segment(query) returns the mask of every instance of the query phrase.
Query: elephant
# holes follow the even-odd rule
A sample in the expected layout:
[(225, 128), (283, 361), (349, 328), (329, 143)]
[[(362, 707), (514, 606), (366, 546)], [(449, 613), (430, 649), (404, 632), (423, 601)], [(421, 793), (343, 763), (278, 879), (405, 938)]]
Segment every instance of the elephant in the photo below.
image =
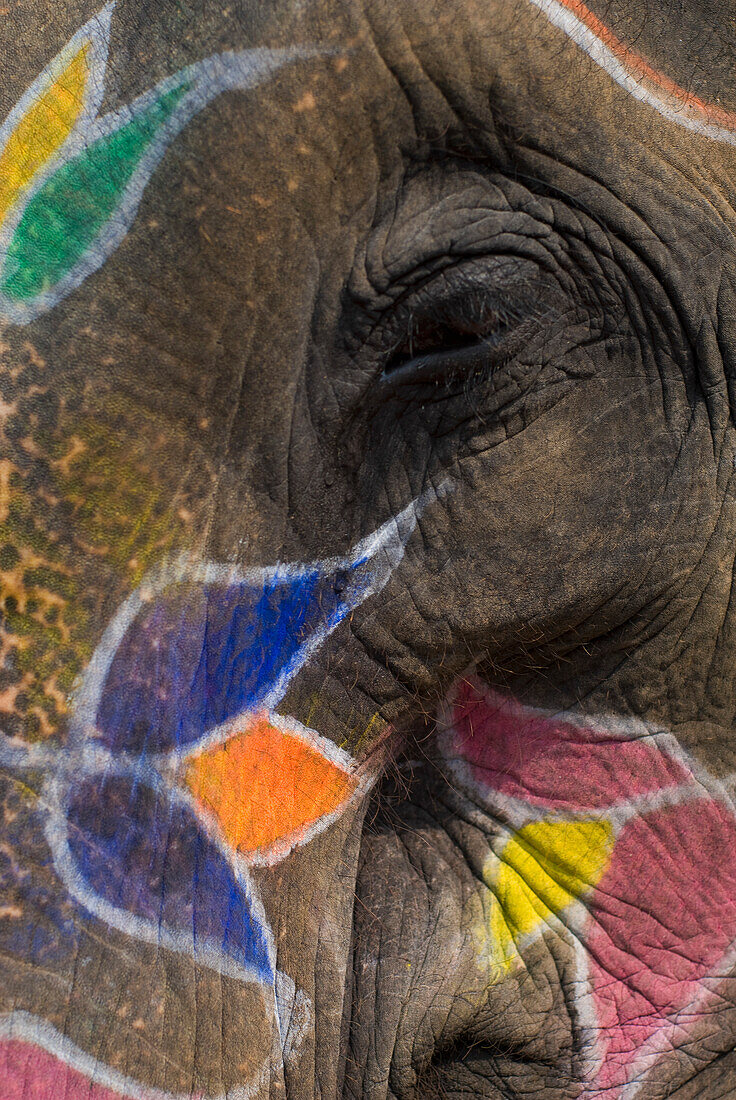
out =
[(294, 0), (12, 0), (0, 20), (0, 641), (0, 1100), (503, 1100), (705, 1100), (736, 1096), (736, 600), (736, 107), (733, 16), (722, 0)]

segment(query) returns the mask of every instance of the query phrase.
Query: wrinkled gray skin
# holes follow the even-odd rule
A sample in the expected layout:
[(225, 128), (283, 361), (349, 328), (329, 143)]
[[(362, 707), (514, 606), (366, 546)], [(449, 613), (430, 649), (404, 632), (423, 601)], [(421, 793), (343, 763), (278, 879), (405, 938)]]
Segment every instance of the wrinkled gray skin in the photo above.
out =
[[(371, 740), (358, 737), (379, 715), (374, 766), (385, 779), (320, 840), (258, 881), (278, 942), (279, 965), (315, 1005), (302, 1053), (264, 1089), (293, 1100), (428, 1100), (438, 1096), (559, 1100), (581, 1093), (580, 1036), (571, 1000), (569, 948), (552, 929), (520, 969), (495, 982), (472, 929), (484, 926), (491, 893), (479, 877), (494, 825), (462, 824), (434, 745), (433, 714), (452, 682), (473, 662), (486, 681), (534, 706), (637, 717), (663, 724), (715, 776), (734, 769), (734, 548), (735, 150), (685, 131), (630, 97), (524, 0), (315, 0), (311, 3), (120, 1), (113, 22), (106, 108), (114, 108), (176, 69), (223, 49), (325, 43), (335, 54), (297, 64), (255, 92), (222, 95), (184, 129), (153, 178), (131, 232), (109, 262), (57, 308), (28, 326), (3, 331), (3, 367), (12, 376), (39, 357), (54, 416), (35, 403), (32, 375), (10, 411), (12, 452), (32, 456), (24, 493), (63, 545), (75, 546), (80, 499), (64, 514), (41, 493), (56, 459), (44, 454), (86, 416), (101, 424), (113, 472), (130, 440), (139, 470), (152, 469), (165, 517), (184, 500), (190, 531), (181, 541), (209, 558), (258, 565), (339, 555), (426, 489), (451, 476), (455, 490), (427, 509), (389, 586), (355, 612), (293, 685), (281, 708), (360, 755)], [(93, 923), (63, 979), (7, 961), (10, 1002), (40, 1005), (109, 1063), (172, 1092), (237, 1084), (237, 1064), (268, 1057), (241, 994), (163, 952), (154, 955)], [(672, 78), (726, 107), (735, 107), (731, 14), (703, 1), (687, 6), (616, 0), (596, 13)], [(2, 117), (51, 56), (95, 10), (86, 0), (19, 0), (0, 27)], [(686, 1038), (647, 1081), (641, 1099), (736, 1096), (736, 1018), (727, 987), (704, 1035)], [(73, 567), (83, 574), (88, 654), (131, 585), (125, 565), (80, 536)], [(477, 319), (478, 301), (506, 322), (498, 353), (485, 349), (470, 367), (451, 345)], [(136, 495), (120, 496), (132, 527), (125, 555), (137, 552)]]

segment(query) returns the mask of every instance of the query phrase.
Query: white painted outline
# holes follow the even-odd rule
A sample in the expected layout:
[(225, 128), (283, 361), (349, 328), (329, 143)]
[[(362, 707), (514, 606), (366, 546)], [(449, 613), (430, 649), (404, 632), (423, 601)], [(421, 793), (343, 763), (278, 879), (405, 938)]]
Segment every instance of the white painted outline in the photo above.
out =
[[(47, 811), (44, 833), (52, 855), (55, 871), (70, 895), (95, 917), (126, 935), (192, 958), (195, 963), (229, 978), (270, 988), (274, 978), (276, 953), (272, 933), (261, 902), (244, 868), (235, 863), (228, 852), (218, 848), (228, 863), (255, 923), (261, 932), (271, 973), (266, 978), (254, 967), (240, 965), (232, 955), (227, 954), (210, 938), (201, 940), (195, 937), (195, 929), (188, 930), (173, 928), (166, 923), (153, 921), (112, 904), (91, 888), (80, 872), (70, 847), (67, 811), (72, 785), (80, 779), (94, 778), (94, 773), (82, 773), (77, 769), (70, 772), (65, 770), (47, 777), (41, 796)], [(162, 794), (169, 795), (168, 787), (161, 781), (157, 787), (148, 786)]]
[[(604, 714), (595, 716), (523, 706), (518, 701), (499, 696), (470, 669), (458, 680), (438, 709), (436, 742), (445, 761), (461, 787), (452, 791), (472, 824), (481, 824), (484, 816), (477, 806), (487, 807), (505, 836), (498, 853), (492, 850), (487, 866), (501, 866), (504, 846), (518, 829), (542, 820), (551, 822), (606, 821), (613, 826), (613, 848), (627, 821), (669, 806), (701, 801), (721, 803), (736, 820), (734, 801), (725, 783), (713, 776), (686, 752), (672, 732), (641, 719)], [(462, 759), (456, 745), (456, 731), (452, 717), (457, 690), (468, 685), (483, 697), (517, 705), (522, 714), (593, 731), (606, 739), (647, 742), (677, 761), (692, 776), (692, 780), (585, 810), (546, 808), (503, 793), (473, 777), (471, 764)], [(680, 1007), (674, 1018), (666, 1017), (626, 1064), (626, 1081), (601, 1088), (594, 1085), (605, 1060), (600, 1027), (596, 1025), (595, 994), (587, 969), (586, 942), (589, 914), (584, 900), (596, 889), (595, 884), (559, 912), (545, 917), (535, 929), (514, 941), (520, 959), (523, 949), (543, 936), (546, 930), (555, 929), (573, 940), (583, 990), (575, 1002), (589, 1056), (585, 1074), (587, 1083), (580, 1100), (636, 1100), (650, 1072), (660, 1064), (661, 1057), (687, 1038), (687, 1021), (699, 1013), (696, 1022), (719, 998), (719, 991), (726, 982), (736, 983), (736, 937), (729, 944), (710, 973), (685, 984), (699, 987), (699, 993), (687, 1004)], [(497, 904), (492, 885), (486, 881), (484, 868), (484, 881), (492, 895), (491, 904)]]
[[(88, 886), (79, 871), (69, 846), (67, 808), (72, 784), (81, 778), (93, 778), (96, 771), (78, 765), (83, 755), (70, 757), (66, 765), (47, 775), (40, 797), (47, 814), (44, 832), (57, 875), (71, 897), (93, 916), (123, 934), (192, 959), (195, 964), (232, 979), (258, 987), (266, 1018), (271, 1015), (275, 1022), (278, 1041), (272, 1049), (270, 1059), (254, 1083), (228, 1092), (224, 1100), (249, 1100), (262, 1086), (266, 1077), (297, 1056), (311, 1020), (311, 1002), (305, 994), (296, 991), (292, 979), (276, 968), (276, 953), (273, 933), (261, 900), (243, 862), (232, 849), (219, 843), (219, 837), (213, 837), (199, 813), (196, 818), (202, 831), (214, 843), (229, 866), (265, 945), (272, 976), (268, 981), (255, 968), (242, 966), (211, 939), (196, 940), (193, 933), (149, 920), (108, 902)], [(119, 762), (104, 750), (95, 755), (99, 773), (134, 776), (175, 804), (183, 799), (175, 797), (179, 792), (169, 787), (161, 775), (143, 761), (132, 761), (130, 757)]]
[[(736, 939), (719, 962), (716, 971), (697, 980), (700, 990), (693, 1000), (678, 1010), (678, 1018), (667, 1021), (666, 1027), (658, 1028), (637, 1051), (637, 1062), (631, 1063), (627, 1081), (621, 1088), (620, 1100), (633, 1100), (642, 1091), (649, 1073), (659, 1065), (663, 1056), (691, 1038), (689, 1031), (694, 1025), (680, 1022), (681, 1017), (689, 1017), (697, 1013), (699, 1022), (718, 1001), (732, 999), (720, 992), (727, 984), (731, 985), (731, 998), (736, 984)], [(643, 1073), (637, 1068), (642, 1062), (646, 1067)]]
[[(279, 1045), (255, 1082), (227, 1093), (223, 1100), (249, 1100), (264, 1085), (267, 1075), (298, 1056), (311, 1021), (312, 1003), (277, 966), (273, 932), (247, 869), (249, 865), (270, 866), (329, 827), (356, 798), (366, 794), (376, 776), (355, 766), (354, 759), (338, 745), (291, 718), (263, 710), (266, 719), (287, 734), (299, 738), (357, 781), (354, 791), (336, 810), (246, 859), (225, 842), (211, 816), (188, 794), (180, 780), (180, 772), (190, 758), (226, 740), (251, 712), (246, 711), (184, 747), (149, 756), (110, 751), (94, 737), (96, 715), (113, 656), (139, 611), (174, 583), (240, 583), (263, 586), (265, 580), (294, 577), (309, 571), (323, 573), (374, 563), (367, 585), (348, 582), (343, 593), (341, 614), (332, 617), (305, 642), (266, 695), (272, 705), (281, 700), (290, 681), (349, 612), (383, 588), (403, 558), (407, 544), (426, 506), (450, 492), (454, 483), (449, 479), (430, 489), (356, 545), (348, 555), (301, 565), (280, 565), (243, 571), (234, 566), (181, 559), (157, 567), (120, 607), (95, 650), (76, 693), (68, 745), (61, 749), (30, 745), (0, 733), (0, 768), (43, 771), (46, 777), (38, 800), (47, 815), (44, 831), (58, 877), (71, 896), (93, 916), (126, 935), (192, 958), (197, 964), (234, 979), (258, 985), (265, 1009), (268, 990), (272, 998)], [(74, 782), (98, 775), (130, 776), (175, 804), (184, 804), (193, 809), (202, 831), (227, 861), (265, 940), (273, 977), (270, 985), (253, 968), (243, 967), (209, 940), (195, 942), (194, 934), (140, 917), (107, 901), (88, 886), (76, 865), (69, 843), (67, 809)], [(131, 1100), (178, 1100), (117, 1073), (80, 1049), (45, 1021), (22, 1011), (0, 1017), (0, 1033), (36, 1043), (105, 1086), (120, 1091)]]
[[(736, 133), (726, 127), (708, 121), (704, 110), (688, 104), (688, 95), (682, 88), (682, 98), (668, 94), (643, 75), (635, 75), (626, 65), (573, 11), (558, 0), (528, 0), (541, 11), (552, 25), (561, 30), (621, 87), (635, 99), (651, 107), (666, 119), (700, 136), (722, 143), (736, 145)], [(636, 55), (631, 50), (632, 60)]]
[[(345, 617), (370, 597), (381, 591), (404, 556), (406, 546), (425, 508), (448, 493), (454, 484), (448, 478), (436, 488), (428, 489), (397, 514), (356, 545), (347, 556), (314, 561), (306, 565), (293, 563), (242, 570), (232, 565), (181, 558), (163, 563), (151, 572), (124, 602), (106, 629), (87, 667), (73, 701), (74, 714), (70, 728), (70, 744), (74, 745), (93, 735), (104, 685), (116, 651), (140, 610), (169, 588), (179, 584), (241, 584), (260, 589), (275, 582), (317, 572), (323, 574), (351, 569), (358, 565), (373, 563), (373, 574), (366, 586), (348, 583), (343, 592), (340, 615), (329, 618), (297, 651), (255, 709), (272, 711), (284, 697), (289, 684)], [(170, 761), (176, 753), (183, 760), (195, 744), (202, 750), (223, 742), (231, 736), (249, 710), (245, 710), (211, 730), (197, 741), (177, 749), (151, 755), (151, 760)]]
[(121, 201), (110, 218), (71, 270), (53, 286), (27, 300), (19, 301), (0, 292), (0, 314), (11, 324), (26, 324), (56, 305), (104, 264), (125, 238), (134, 220), (148, 182), (172, 141), (195, 115), (225, 91), (253, 89), (274, 75), (287, 64), (329, 54), (332, 50), (309, 47), (282, 49), (255, 48), (219, 54), (195, 63), (173, 74), (119, 110), (101, 117), (95, 117), (104, 91), (104, 72), (111, 19), (115, 4), (114, 0), (83, 27), (40, 75), (16, 106), (0, 129), (0, 138), (9, 136), (11, 119), (17, 121), (64, 63), (68, 64), (70, 44), (75, 43), (77, 51), (85, 40), (94, 36), (94, 59), (100, 78), (93, 83), (93, 96), (61, 151), (44, 164), (12, 207), (0, 228), (0, 284), (13, 274), (3, 270), (9, 246), (29, 203), (57, 170), (95, 143), (133, 120), (164, 94), (187, 83), (191, 85), (165, 123), (160, 126), (127, 185)]
[(25, 742), (18, 738), (9, 737), (0, 731), (0, 768), (23, 770), (49, 770), (58, 764), (59, 755), (58, 751), (42, 743), (35, 743)]
[(472, 793), (473, 801), (463, 800), (463, 806), (472, 814), (477, 805), (486, 806), (501, 815), (501, 821), (515, 830), (535, 821), (576, 821), (604, 815), (621, 827), (632, 817), (671, 805), (707, 796), (727, 806), (736, 817), (734, 801), (726, 785), (708, 772), (684, 751), (674, 734), (657, 724), (646, 722), (638, 717), (626, 718), (610, 714), (587, 716), (571, 711), (552, 711), (516, 704), (525, 716), (537, 717), (601, 735), (610, 740), (655, 744), (658, 751), (671, 758), (692, 776), (691, 780), (611, 802), (604, 807), (593, 805), (581, 808), (544, 806), (501, 792), (473, 776), (473, 766), (466, 761), (456, 743), (456, 732), (452, 716), (456, 692), (461, 684), (469, 687), (491, 704), (496, 700), (509, 702), (492, 690), (470, 670), (460, 678), (437, 709), (436, 739), (443, 758), (463, 789)]
[[(71, 896), (93, 916), (126, 935), (192, 958), (196, 963), (222, 975), (258, 985), (265, 1003), (267, 989), (273, 996), (282, 1062), (297, 1055), (308, 1029), (312, 1007), (308, 997), (296, 991), (292, 979), (275, 969), (276, 955), (272, 931), (248, 871), (248, 865), (270, 866), (286, 857), (295, 847), (304, 845), (334, 822), (354, 800), (366, 793), (375, 777), (357, 768), (351, 756), (333, 742), (292, 719), (264, 711), (269, 721), (287, 734), (298, 737), (357, 781), (354, 791), (338, 808), (246, 859), (226, 842), (213, 818), (187, 792), (180, 780), (182, 769), (190, 758), (226, 741), (252, 712), (244, 712), (184, 747), (149, 756), (112, 752), (95, 739), (95, 719), (114, 654), (140, 610), (173, 584), (242, 583), (263, 588), (265, 583), (310, 572), (326, 573), (372, 565), (366, 584), (348, 578), (339, 614), (332, 616), (305, 642), (273, 684), (265, 699), (273, 706), (281, 700), (291, 680), (348, 613), (382, 589), (403, 557), (407, 544), (425, 507), (451, 490), (450, 479), (430, 489), (356, 545), (348, 555), (302, 565), (279, 565), (242, 571), (233, 566), (181, 559), (159, 565), (121, 606), (95, 650), (76, 694), (68, 746), (59, 751), (29, 745), (0, 734), (0, 765), (20, 769), (39, 769), (47, 773), (39, 799), (47, 814), (45, 833), (57, 875)], [(193, 810), (203, 832), (228, 863), (266, 944), (273, 977), (270, 986), (254, 968), (243, 967), (210, 940), (195, 941), (193, 933), (140, 917), (105, 900), (88, 885), (78, 869), (69, 845), (67, 811), (71, 792), (77, 780), (98, 775), (130, 776), (176, 804), (184, 803)], [(148, 1094), (130, 1093), (134, 1100)]]
[[(101, 11), (96, 14), (76, 33), (29, 87), (0, 126), (0, 157), (4, 152), (9, 139), (24, 117), (48, 91), (63, 73), (78, 52), (87, 44), (89, 51), (88, 79), (83, 90), (84, 100), (83, 107), (67, 137), (44, 164), (41, 170), (44, 174), (51, 165), (54, 169), (65, 158), (65, 152), (72, 136), (88, 128), (97, 116), (102, 102), (104, 91), (104, 78), (108, 55), (110, 27), (115, 0), (111, 0)], [(32, 180), (18, 192), (18, 198), (32, 184)], [(17, 205), (13, 200), (11, 207)]]
[[(204, 1094), (190, 1092), (174, 1094), (147, 1085), (116, 1070), (83, 1050), (45, 1019), (23, 1010), (16, 1010), (6, 1014), (0, 1014), (0, 1041), (13, 1041), (32, 1045), (40, 1048), (86, 1078), (92, 1085), (99, 1086), (120, 1094), (121, 1100), (195, 1100), (200, 1097), (204, 1100)], [(271, 1068), (267, 1063), (255, 1078), (248, 1084), (236, 1087), (206, 1100), (252, 1100), (266, 1083)]]
[(275, 982), (275, 995), (277, 1019), (282, 1060), (285, 1065), (292, 1065), (301, 1051), (303, 1043), (312, 1020), (312, 1003), (303, 991), (297, 991), (293, 980), (282, 971), (277, 970)]
[[(67, 807), (72, 785), (82, 776), (101, 774), (131, 774), (174, 803), (182, 802), (193, 810), (205, 833), (226, 859), (262, 927), (275, 970), (275, 951), (271, 930), (246, 868), (253, 865), (270, 866), (284, 858), (295, 847), (306, 843), (338, 818), (352, 800), (367, 791), (368, 776), (360, 782), (352, 796), (339, 809), (259, 853), (237, 854), (226, 841), (215, 819), (175, 780), (189, 757), (221, 744), (231, 737), (253, 712), (246, 710), (184, 747), (141, 758), (130, 753), (113, 753), (95, 741), (97, 711), (114, 655), (139, 611), (174, 583), (242, 583), (263, 589), (264, 583), (316, 572), (323, 574), (374, 564), (367, 584), (348, 584), (343, 592), (340, 616), (332, 616), (305, 642), (279, 676), (256, 713), (279, 703), (292, 679), (351, 610), (382, 589), (405, 554), (405, 548), (426, 506), (447, 493), (453, 484), (448, 480), (428, 490), (356, 545), (348, 555), (302, 565), (280, 565), (243, 571), (226, 564), (180, 560), (160, 565), (122, 605), (97, 646), (76, 694), (66, 764), (47, 776), (42, 795), (49, 812), (45, 834), (52, 852), (56, 872), (70, 894), (95, 916), (124, 933), (194, 958), (199, 964), (242, 981), (263, 981), (258, 974), (240, 966), (213, 944), (196, 944), (192, 935), (150, 921), (108, 903), (86, 884), (77, 868), (68, 843)], [(354, 761), (330, 741), (330, 759), (348, 771)], [(301, 728), (310, 744), (324, 754), (326, 740)], [(301, 725), (271, 714), (276, 723), (285, 723), (292, 733)]]

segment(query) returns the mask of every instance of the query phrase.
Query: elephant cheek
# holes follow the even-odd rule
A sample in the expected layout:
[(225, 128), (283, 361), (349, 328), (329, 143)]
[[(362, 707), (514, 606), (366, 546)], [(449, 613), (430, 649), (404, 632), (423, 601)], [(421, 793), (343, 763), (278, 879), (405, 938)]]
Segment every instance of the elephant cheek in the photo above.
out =
[(356, 891), (354, 926), (353, 980), (344, 1095), (376, 1100), (391, 1096), (435, 1095), (428, 1078), (438, 1049), (438, 1037), (449, 1030), (460, 1032), (483, 1013), (492, 979), (488, 966), (486, 923), (482, 903), (455, 845), (435, 820), (433, 829), (423, 813), (403, 807), (400, 821), (390, 811), (368, 824), (364, 833)]
[(293, 851), (289, 858), (277, 866), (254, 872), (274, 933), (277, 967), (291, 979), (297, 992), (297, 1002), (292, 1010), (288, 1005), (280, 1021), (282, 1037), (289, 1046), (295, 1036), (299, 1049), (285, 1059), (285, 1078), (288, 1095), (311, 1097), (317, 1081), (322, 1095), (339, 1095), (344, 1071), (344, 1044), (341, 1037), (349, 1014), (352, 977), (353, 925), (356, 900), (355, 886), (365, 802), (357, 799), (342, 815), (310, 843)]

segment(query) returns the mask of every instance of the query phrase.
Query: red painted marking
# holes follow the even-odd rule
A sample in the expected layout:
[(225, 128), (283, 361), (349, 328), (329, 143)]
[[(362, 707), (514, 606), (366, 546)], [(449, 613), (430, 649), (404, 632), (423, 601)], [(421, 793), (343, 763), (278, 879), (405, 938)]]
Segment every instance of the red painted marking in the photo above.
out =
[(648, 60), (627, 46), (580, 0), (557, 0), (560, 4), (568, 10), (596, 36), (626, 68), (635, 79), (648, 82), (665, 95), (676, 100), (682, 108), (702, 116), (704, 121), (736, 132), (736, 114), (725, 110), (692, 94), (652, 65)]
[[(555, 812), (555, 820), (564, 820), (565, 812), (588, 811), (598, 820), (610, 819), (617, 831), (608, 866), (585, 900), (576, 933), (583, 948), (593, 1011), (587, 1017), (595, 1026), (601, 1062), (584, 1095), (588, 1100), (620, 1097), (623, 1085), (641, 1079), (662, 1054), (685, 1045), (695, 1025), (718, 1006), (723, 981), (736, 969), (736, 820), (731, 804), (714, 796), (684, 761), (671, 754), (659, 738), (630, 739), (530, 711), (470, 680), (458, 685), (451, 710), (451, 727), (443, 747), (451, 758), (465, 763), (480, 799), (500, 794), (517, 798), (517, 814), (537, 817), (539, 806)], [(646, 797), (670, 790), (673, 804), (662, 806)], [(612, 808), (628, 804), (631, 817), (617, 817)], [(642, 799), (634, 811), (629, 803)]]
[(458, 687), (452, 712), (453, 748), (470, 767), (473, 779), (486, 787), (537, 806), (558, 809), (606, 808), (617, 802), (690, 782), (693, 776), (681, 763), (659, 748), (652, 741), (626, 740), (527, 710), (515, 701), (485, 690), (473, 681), (463, 681)]
[(0, 1100), (120, 1100), (130, 1094), (117, 1092), (95, 1083), (88, 1077), (37, 1045), (30, 1042), (19, 1040), (1, 1040), (0, 1045)]
[(694, 802), (673, 806), (632, 819), (618, 836), (610, 864), (589, 900), (590, 924), (585, 940), (604, 1056), (596, 1084), (603, 1089), (626, 1083), (630, 1064), (637, 1061), (643, 1043), (672, 1024), (680, 1023), (679, 1041), (705, 1009), (697, 1005), (708, 988), (702, 979), (714, 973), (736, 936), (736, 819), (726, 806), (705, 797)]

